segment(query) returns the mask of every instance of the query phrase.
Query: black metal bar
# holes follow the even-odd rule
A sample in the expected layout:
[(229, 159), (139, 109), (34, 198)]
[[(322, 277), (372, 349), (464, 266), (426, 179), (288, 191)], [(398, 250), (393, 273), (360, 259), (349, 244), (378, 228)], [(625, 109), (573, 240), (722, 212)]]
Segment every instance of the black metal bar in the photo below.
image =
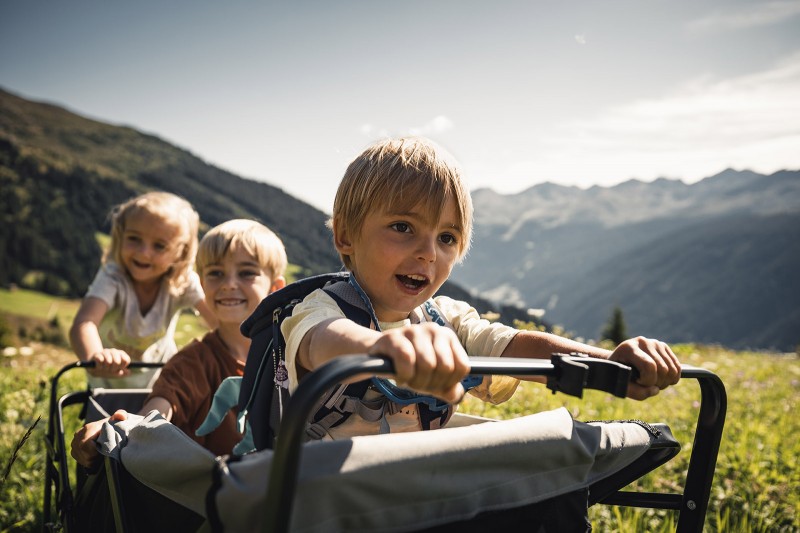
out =
[(610, 505), (630, 507), (653, 508), (671, 510), (680, 510), (683, 500), (682, 494), (664, 493), (619, 491), (602, 500), (602, 505)]
[(55, 415), (57, 424), (59, 429), (57, 436), (58, 440), (54, 442), (54, 452), (57, 457), (58, 463), (61, 467), (58, 471), (58, 486), (62, 499), (60, 503), (61, 516), (69, 516), (73, 509), (74, 503), (74, 497), (70, 485), (66, 447), (64, 432), (63, 409), (67, 406), (85, 402), (89, 395), (89, 391), (81, 391), (64, 395), (58, 401)]
[(724, 385), (717, 375), (706, 369), (682, 366), (682, 378), (698, 379), (701, 391), (701, 403), (684, 490), (677, 531), (684, 532), (702, 532), (715, 470), (727, 409), (727, 397)]

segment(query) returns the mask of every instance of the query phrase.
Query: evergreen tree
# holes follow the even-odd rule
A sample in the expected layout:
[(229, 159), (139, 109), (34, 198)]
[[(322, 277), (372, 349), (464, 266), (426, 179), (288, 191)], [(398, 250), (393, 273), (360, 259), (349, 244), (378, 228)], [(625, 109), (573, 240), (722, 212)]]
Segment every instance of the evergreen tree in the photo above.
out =
[(608, 323), (603, 330), (601, 338), (603, 340), (610, 340), (616, 345), (627, 339), (626, 325), (624, 319), (622, 310), (619, 306), (615, 306), (613, 310), (612, 315)]

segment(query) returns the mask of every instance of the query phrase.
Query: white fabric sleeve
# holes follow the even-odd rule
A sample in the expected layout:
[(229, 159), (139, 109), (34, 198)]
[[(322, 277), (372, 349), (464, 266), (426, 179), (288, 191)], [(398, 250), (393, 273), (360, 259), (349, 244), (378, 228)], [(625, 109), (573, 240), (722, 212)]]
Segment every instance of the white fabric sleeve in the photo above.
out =
[[(448, 297), (440, 296), (435, 298), (435, 302), (454, 329), (462, 345), (469, 356), (478, 356), (499, 357), (517, 333), (517, 329), (498, 323), (492, 323), (485, 319), (481, 318), (478, 312), (466, 302), (455, 300)], [(508, 376), (486, 376), (480, 385), (469, 391), (473, 395), (484, 401), (496, 404), (506, 401), (514, 394), (519, 383), (518, 379)]]
[(288, 373), (289, 383), (288, 389), (290, 394), (294, 393), (298, 385), (296, 356), (301, 342), (307, 333), (315, 326), (321, 322), (333, 318), (347, 318), (335, 301), (324, 290), (318, 289), (311, 293), (300, 303), (295, 306), (291, 316), (287, 317), (281, 324), (281, 331), (285, 340), (285, 362)]
[(115, 307), (116, 303), (117, 295), (120, 291), (121, 285), (125, 281), (120, 277), (124, 275), (119, 267), (114, 263), (109, 262), (101, 266), (89, 287), (84, 297), (95, 297), (105, 302), (109, 309)]

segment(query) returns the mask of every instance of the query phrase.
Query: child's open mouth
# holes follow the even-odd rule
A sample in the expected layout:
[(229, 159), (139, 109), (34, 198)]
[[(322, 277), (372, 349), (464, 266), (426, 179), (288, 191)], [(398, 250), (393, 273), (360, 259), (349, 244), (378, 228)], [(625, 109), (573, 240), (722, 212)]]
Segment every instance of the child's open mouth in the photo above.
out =
[(245, 301), (247, 300), (239, 299), (225, 299), (221, 300), (217, 300), (218, 305), (223, 306), (234, 306), (241, 305), (247, 302)]
[(428, 284), (428, 281), (426, 277), (419, 275), (415, 275), (396, 275), (397, 279), (406, 287), (413, 290), (418, 290)]

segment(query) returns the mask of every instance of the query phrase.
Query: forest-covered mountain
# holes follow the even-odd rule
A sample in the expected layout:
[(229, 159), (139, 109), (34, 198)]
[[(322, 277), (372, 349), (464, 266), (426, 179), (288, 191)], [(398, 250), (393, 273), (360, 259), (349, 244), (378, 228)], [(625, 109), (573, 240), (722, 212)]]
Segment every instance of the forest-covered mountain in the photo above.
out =
[[(290, 262), (301, 267), (305, 275), (339, 270), (341, 263), (331, 243), (329, 230), (325, 226), (326, 214), (270, 184), (244, 179), (207, 163), (197, 156), (155, 137), (130, 128), (111, 125), (77, 115), (57, 106), (30, 101), (0, 89), (0, 287), (13, 283), (58, 295), (79, 296), (83, 294), (100, 264), (101, 251), (96, 234), (109, 232), (108, 213), (114, 205), (148, 190), (162, 190), (179, 194), (191, 202), (200, 215), (204, 229), (232, 218), (248, 218), (261, 221), (275, 231), (285, 243)], [(498, 306), (449, 283), (439, 292), (470, 301), (481, 312), (498, 311), (505, 322), (528, 316), (515, 306)]]
[(794, 351), (800, 342), (800, 171), (783, 171), (767, 176), (747, 171), (728, 170), (690, 185), (677, 180), (660, 179), (650, 184), (632, 180), (613, 187), (593, 187), (586, 190), (549, 184), (538, 185), (515, 195), (500, 195), (488, 189), (475, 191), (476, 233), (469, 259), (454, 272), (453, 280), (490, 298), (545, 310), (544, 321), (563, 325), (567, 330), (586, 338), (598, 338), (615, 305), (621, 307), (630, 335), (652, 336), (671, 342), (714, 342), (737, 348), (771, 348)]

